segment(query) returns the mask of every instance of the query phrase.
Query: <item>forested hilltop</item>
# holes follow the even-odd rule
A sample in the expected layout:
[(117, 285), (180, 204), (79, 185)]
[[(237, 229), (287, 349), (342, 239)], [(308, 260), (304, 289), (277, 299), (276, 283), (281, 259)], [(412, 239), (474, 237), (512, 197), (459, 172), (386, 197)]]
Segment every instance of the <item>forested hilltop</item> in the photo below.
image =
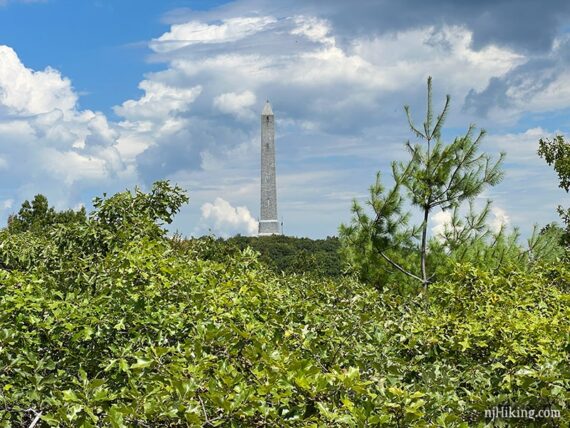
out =
[[(190, 198), (184, 190), (166, 181), (156, 182), (148, 192), (136, 189), (94, 199), (93, 210), (56, 212), (41, 195), (24, 204), (0, 232), (0, 426), (117, 427), (322, 427), (403, 427), (540, 426), (569, 427), (570, 420), (570, 263), (568, 249), (570, 222), (568, 208), (560, 206), (561, 225), (540, 225), (525, 242), (516, 231), (488, 226), (489, 203), (479, 207), (473, 201), (484, 190), (501, 182), (501, 158), (479, 152), (479, 144), (484, 134), (472, 128), (448, 144), (440, 138), (448, 103), (439, 115), (431, 113), (431, 85), (428, 80), (428, 110), (422, 127), (415, 126), (409, 111), (410, 125), (419, 143), (406, 145), (410, 159), (393, 164), (389, 187), (379, 173), (365, 205), (353, 202), (351, 222), (339, 228), (339, 238), (314, 241), (286, 237), (214, 239), (184, 239), (167, 235), (166, 226)], [(570, 146), (562, 136), (537, 142), (538, 153), (559, 174), (561, 190), (570, 190)], [(427, 233), (429, 217), (440, 208), (452, 213), (450, 221), (438, 236)], [(512, 410), (527, 417), (497, 418)], [(418, 210), (423, 220), (414, 225), (412, 210)]]
[(328, 237), (324, 239), (315, 239), (273, 235), (274, 236), (252, 237), (238, 235), (227, 239), (211, 237), (197, 238), (185, 241), (179, 237), (174, 238), (178, 243), (180, 247), (198, 245), (200, 241), (208, 250), (202, 254), (203, 258), (217, 260), (250, 248), (259, 254), (258, 258), (260, 262), (277, 274), (281, 273), (288, 274), (309, 274), (327, 277), (340, 277), (343, 273), (343, 265), (340, 253), (340, 240), (336, 237)]

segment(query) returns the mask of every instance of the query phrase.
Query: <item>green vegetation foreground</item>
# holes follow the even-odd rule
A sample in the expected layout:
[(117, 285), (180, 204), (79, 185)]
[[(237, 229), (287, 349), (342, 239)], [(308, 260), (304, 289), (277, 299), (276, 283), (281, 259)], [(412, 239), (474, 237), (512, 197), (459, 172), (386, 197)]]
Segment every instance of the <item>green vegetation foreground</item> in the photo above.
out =
[[(429, 296), (404, 297), (389, 290), (381, 291), (349, 277), (318, 279), (313, 276), (277, 275), (258, 262), (256, 254), (248, 249), (219, 261), (202, 259), (208, 244), (201, 241), (183, 248), (172, 244), (160, 225), (167, 223), (187, 199), (180, 189), (159, 181), (149, 194), (125, 192), (95, 201), (95, 210), (84, 220), (51, 224), (40, 231), (2, 231), (0, 254), (0, 426), (29, 426), (39, 416), (37, 426), (401, 426), (471, 426), (485, 423), (483, 411), (507, 404), (514, 408), (562, 410), (561, 419), (535, 420), (536, 425), (569, 426), (570, 270), (566, 265), (539, 264), (529, 271), (491, 274), (467, 264), (455, 264), (448, 279), (430, 284)], [(531, 425), (528, 420), (511, 420), (512, 424)]]

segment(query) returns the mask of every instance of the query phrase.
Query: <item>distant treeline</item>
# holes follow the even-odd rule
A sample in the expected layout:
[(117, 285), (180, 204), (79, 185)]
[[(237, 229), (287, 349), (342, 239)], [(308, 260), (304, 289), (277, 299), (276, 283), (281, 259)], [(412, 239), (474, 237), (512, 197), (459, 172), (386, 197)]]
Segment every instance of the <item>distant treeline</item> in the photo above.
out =
[(320, 276), (335, 277), (341, 276), (343, 271), (340, 253), (340, 240), (336, 237), (328, 237), (324, 239), (316, 239), (281, 236), (249, 237), (238, 235), (227, 239), (207, 237), (192, 239), (185, 241), (180, 241), (180, 245), (191, 244), (198, 244), (202, 241), (208, 241), (208, 245), (203, 247), (208, 253), (200, 255), (206, 258), (214, 260), (221, 260), (249, 247), (260, 254), (259, 260), (264, 264), (277, 273), (315, 274)]

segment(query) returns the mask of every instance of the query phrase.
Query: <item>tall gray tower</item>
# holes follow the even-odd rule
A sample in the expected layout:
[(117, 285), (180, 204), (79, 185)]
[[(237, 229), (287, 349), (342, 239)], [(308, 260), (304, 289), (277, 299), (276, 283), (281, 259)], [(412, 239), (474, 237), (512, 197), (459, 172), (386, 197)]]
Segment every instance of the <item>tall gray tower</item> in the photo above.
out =
[(274, 115), (269, 101), (267, 101), (261, 114), (261, 194), (260, 207), (259, 236), (279, 235), (280, 231), (277, 213), (276, 179), (275, 162), (275, 136)]

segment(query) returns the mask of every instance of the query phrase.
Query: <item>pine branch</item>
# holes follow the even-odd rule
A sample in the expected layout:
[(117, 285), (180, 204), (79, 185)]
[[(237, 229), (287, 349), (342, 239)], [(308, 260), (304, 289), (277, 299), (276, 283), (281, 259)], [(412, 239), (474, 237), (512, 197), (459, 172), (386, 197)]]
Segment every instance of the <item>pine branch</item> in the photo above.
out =
[[(434, 202), (438, 202), (438, 200), (448, 193), (451, 188), (454, 184), (455, 178), (459, 172), (463, 167), (471, 164), (473, 162), (468, 162), (469, 157), (472, 156), (476, 148), (474, 144), (471, 144), (461, 160), (456, 166), (454, 170), (446, 188), (434, 198), (433, 197)], [(468, 141), (468, 137), (472, 132), (474, 128), (471, 124), (466, 134), (462, 139), (462, 141)], [(449, 196), (446, 201), (441, 203), (437, 203), (433, 206), (441, 205), (450, 200)], [(475, 160), (478, 161), (484, 155), (482, 155)], [(500, 163), (500, 159), (497, 163), (497, 167)], [(481, 132), (478, 138), (481, 138)]]
[(449, 95), (446, 95), (446, 101), (443, 109), (441, 114), (438, 117), (438, 119), (434, 128), (432, 134), (436, 139), (441, 137), (441, 129), (445, 120), (447, 116), (448, 111), (451, 99)]
[(410, 114), (409, 108), (410, 107), (406, 105), (404, 108), (407, 118), (410, 127), (412, 131), (418, 138), (422, 138), (427, 139), (427, 137), (417, 129), (414, 125)]
[(395, 268), (406, 275), (419, 281), (423, 283), (424, 281), (419, 277), (408, 271), (393, 261), (387, 256), (383, 253), (385, 252), (379, 250), (378, 253), (390, 264)]
[(433, 122), (432, 99), (432, 79), (430, 75), (427, 80), (427, 88), (428, 92), (427, 97), (427, 105), (426, 120), (424, 123), (424, 127), (425, 135), (429, 141), (433, 137), (430, 131)]

